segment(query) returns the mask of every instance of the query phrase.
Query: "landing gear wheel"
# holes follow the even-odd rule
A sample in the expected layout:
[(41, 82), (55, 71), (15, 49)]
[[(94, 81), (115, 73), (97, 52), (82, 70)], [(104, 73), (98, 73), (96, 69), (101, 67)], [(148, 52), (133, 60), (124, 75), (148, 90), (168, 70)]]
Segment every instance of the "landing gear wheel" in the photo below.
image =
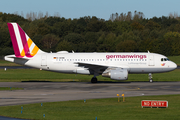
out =
[(152, 77), (152, 73), (149, 73), (149, 82), (152, 83), (153, 81)]
[(97, 83), (97, 79), (98, 78), (94, 77), (91, 79), (91, 83)]

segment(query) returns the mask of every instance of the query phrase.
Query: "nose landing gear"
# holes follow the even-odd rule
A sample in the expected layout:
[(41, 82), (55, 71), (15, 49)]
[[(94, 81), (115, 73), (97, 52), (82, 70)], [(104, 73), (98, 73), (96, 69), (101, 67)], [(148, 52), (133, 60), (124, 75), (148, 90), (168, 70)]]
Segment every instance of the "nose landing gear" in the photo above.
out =
[(152, 73), (149, 73), (149, 82), (152, 83), (153, 81), (152, 77)]

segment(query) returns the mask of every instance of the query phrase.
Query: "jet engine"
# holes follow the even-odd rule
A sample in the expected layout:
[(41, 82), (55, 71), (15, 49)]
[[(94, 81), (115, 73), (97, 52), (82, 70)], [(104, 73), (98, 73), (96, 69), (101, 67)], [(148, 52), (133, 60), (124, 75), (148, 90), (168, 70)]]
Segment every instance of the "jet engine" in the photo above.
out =
[(119, 68), (109, 68), (103, 72), (102, 75), (104, 77), (108, 77), (114, 80), (127, 80), (128, 78), (128, 73), (127, 69)]

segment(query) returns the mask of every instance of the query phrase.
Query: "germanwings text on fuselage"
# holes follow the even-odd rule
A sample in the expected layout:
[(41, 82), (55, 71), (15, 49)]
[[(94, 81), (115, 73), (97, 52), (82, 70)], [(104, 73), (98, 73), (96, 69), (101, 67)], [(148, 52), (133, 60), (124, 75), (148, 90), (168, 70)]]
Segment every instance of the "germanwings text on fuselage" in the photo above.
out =
[(106, 55), (107, 60), (108, 59), (113, 58), (141, 58), (139, 59), (147, 58), (147, 56), (145, 55), (139, 55), (133, 54), (135, 55)]

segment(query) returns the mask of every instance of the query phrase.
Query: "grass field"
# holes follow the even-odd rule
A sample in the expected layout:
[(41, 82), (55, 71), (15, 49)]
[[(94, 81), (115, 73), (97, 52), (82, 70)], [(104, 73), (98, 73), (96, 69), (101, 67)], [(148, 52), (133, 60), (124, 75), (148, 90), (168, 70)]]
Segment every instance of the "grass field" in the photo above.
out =
[[(86, 100), (86, 103), (84, 103), (84, 100), (72, 101), (59, 102), (47, 103), (43, 103), (43, 106), (41, 106), (41, 103), (24, 105), (10, 106), (0, 107), (0, 115), (2, 116), (6, 116), (19, 118), (34, 119), (60, 120), (95, 120), (96, 116), (98, 120), (154, 120), (176, 120), (180, 119), (180, 105), (179, 99), (180, 101), (180, 95), (164, 95), (162, 96), (149, 96), (133, 97), (129, 97), (125, 98), (125, 102), (117, 102), (117, 98), (99, 99)], [(168, 108), (141, 108), (141, 100), (167, 100), (168, 102)], [(22, 115), (21, 112), (21, 106), (23, 106)], [(45, 113), (45, 119), (43, 116)]]
[(21, 65), (14, 63), (10, 62), (0, 59), (0, 66), (21, 66)]
[[(7, 69), (7, 71), (5, 71), (2, 69), (0, 69), (0, 82), (13, 82), (32, 81), (42, 81), (63, 82), (90, 82), (91, 78), (93, 77), (92, 75), (68, 74), (58, 73), (47, 71), (42, 71), (38, 69)], [(180, 81), (180, 69), (177, 69), (171, 72), (163, 73), (153, 74), (153, 77), (154, 81)], [(96, 77), (98, 78), (98, 81), (109, 82), (119, 82), (138, 81), (148, 81), (148, 74), (129, 74), (128, 79), (129, 80), (123, 81), (111, 80), (111, 79), (100, 76)]]
[(180, 65), (180, 56), (170, 56), (168, 57), (171, 61), (175, 62), (179, 67)]

